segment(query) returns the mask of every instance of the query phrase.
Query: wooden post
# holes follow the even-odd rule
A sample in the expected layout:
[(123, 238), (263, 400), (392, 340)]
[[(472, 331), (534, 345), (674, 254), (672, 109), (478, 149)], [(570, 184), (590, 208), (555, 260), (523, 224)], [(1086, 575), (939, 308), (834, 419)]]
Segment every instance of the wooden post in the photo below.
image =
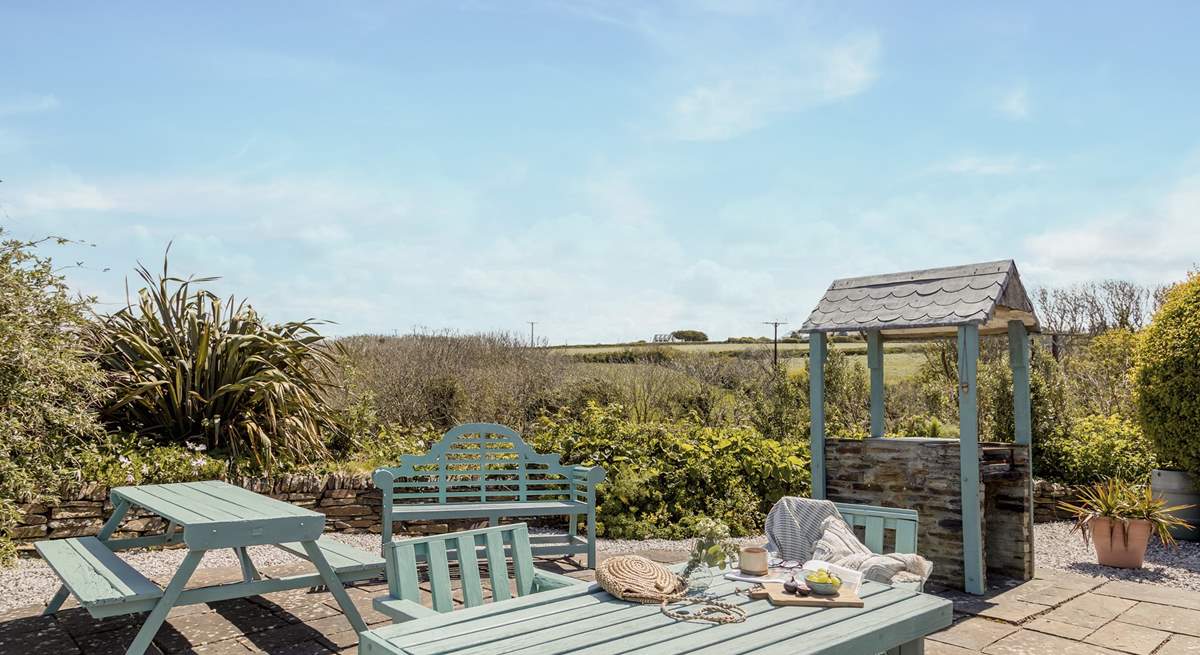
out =
[(882, 438), (884, 434), (885, 415), (884, 410), (884, 357), (881, 331), (875, 330), (867, 332), (867, 360), (870, 373), (870, 437), (875, 438)]
[(977, 369), (979, 350), (979, 334), (977, 325), (967, 325), (958, 327), (959, 424), (960, 440), (960, 468), (964, 578), (964, 588), (969, 594), (983, 594), (986, 588), (983, 554), (982, 523), (980, 514), (981, 500), (978, 431)]
[(825, 426), (823, 376), (827, 345), (825, 332), (810, 332), (809, 349), (810, 402), (811, 427), (810, 432), (811, 472), (811, 497), (815, 499), (826, 499), (824, 450)]
[(1025, 326), (1020, 319), (1008, 322), (1008, 334), (1013, 386), (1014, 420), (1014, 439), (1017, 444), (1030, 445), (1032, 439), (1029, 340)]

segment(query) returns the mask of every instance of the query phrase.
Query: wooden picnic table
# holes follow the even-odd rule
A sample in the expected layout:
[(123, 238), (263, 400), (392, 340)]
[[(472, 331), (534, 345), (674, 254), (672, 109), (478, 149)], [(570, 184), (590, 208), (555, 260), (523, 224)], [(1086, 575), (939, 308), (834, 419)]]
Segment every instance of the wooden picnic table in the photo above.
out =
[(664, 615), (658, 605), (642, 605), (616, 599), (594, 584), (568, 587), (379, 628), (360, 636), (360, 654), (404, 653), (410, 655), (494, 655), (519, 652), (530, 655), (585, 654), (597, 655), (624, 654), (664, 655), (674, 653), (725, 655), (748, 653), (779, 654), (868, 655), (878, 653), (917, 655), (923, 653), (923, 637), (952, 624), (952, 602), (912, 590), (867, 581), (860, 590), (864, 608), (777, 607), (764, 600), (753, 600), (742, 593), (752, 585), (723, 579), (709, 588), (711, 594), (744, 607), (749, 617), (743, 623), (723, 624), (677, 621)]
[[(172, 607), (230, 599), (290, 589), (327, 586), (352, 626), (359, 632), (367, 627), (342, 585), (346, 582), (373, 577), (383, 571), (383, 559), (377, 554), (363, 552), (333, 540), (323, 539), (325, 515), (218, 481), (169, 484), (119, 487), (110, 490), (114, 511), (97, 536), (43, 541), (35, 547), (64, 583), (43, 613), (55, 614), (70, 593), (75, 595), (83, 607), (96, 618), (140, 612), (150, 612), (126, 653), (132, 655), (144, 653)], [(182, 542), (189, 550), (167, 586), (161, 589), (113, 553), (128, 548), (169, 545)], [(206, 551), (233, 548), (241, 564), (243, 581), (186, 590), (186, 585)], [(273, 545), (311, 561), (317, 572), (264, 580), (247, 552), (247, 546)], [(110, 539), (129, 510), (136, 506), (165, 518), (170, 524), (163, 535), (125, 539)]]

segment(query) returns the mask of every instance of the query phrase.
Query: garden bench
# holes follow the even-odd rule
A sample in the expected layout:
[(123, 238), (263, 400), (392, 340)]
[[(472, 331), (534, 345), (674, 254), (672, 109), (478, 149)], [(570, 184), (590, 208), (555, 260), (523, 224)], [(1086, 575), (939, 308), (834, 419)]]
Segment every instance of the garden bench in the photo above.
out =
[[(885, 537), (887, 532), (892, 532), (894, 544), (890, 552), (901, 553), (917, 553), (917, 540), (918, 514), (916, 510), (842, 503), (834, 503), (844, 521), (853, 528), (863, 528), (863, 542), (873, 553), (885, 554)], [(918, 582), (892, 582), (893, 586), (914, 589), (920, 592), (923, 588), (923, 584)]]
[[(382, 492), (382, 531), (385, 553), (394, 535), (393, 522), (470, 518), (487, 519), (491, 526), (499, 525), (502, 518), (545, 516), (566, 516), (569, 521), (566, 535), (533, 535), (531, 548), (534, 555), (570, 555), (586, 552), (588, 566), (594, 568), (596, 563), (596, 485), (606, 477), (601, 467), (570, 466), (561, 464), (559, 455), (537, 453), (511, 428), (496, 424), (475, 423), (460, 425), (450, 430), (424, 455), (402, 457), (398, 467), (376, 469), (372, 480)], [(578, 537), (578, 518), (586, 516), (586, 540)]]

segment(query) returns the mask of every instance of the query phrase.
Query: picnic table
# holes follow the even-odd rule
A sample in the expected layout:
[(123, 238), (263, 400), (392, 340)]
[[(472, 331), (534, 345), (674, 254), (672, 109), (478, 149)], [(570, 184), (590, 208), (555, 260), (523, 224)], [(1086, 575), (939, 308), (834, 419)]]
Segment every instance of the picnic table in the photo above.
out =
[(571, 586), (378, 628), (360, 636), (360, 655), (403, 653), (409, 655), (495, 655), (504, 653), (596, 655), (625, 654), (663, 655), (673, 653), (727, 655), (747, 653), (774, 654), (870, 655), (875, 653), (918, 655), (924, 652), (923, 637), (952, 624), (952, 602), (912, 590), (867, 581), (858, 591), (865, 604), (863, 608), (776, 607), (765, 600), (753, 600), (741, 593), (752, 585), (721, 579), (710, 588), (708, 593), (744, 607), (748, 616), (743, 623), (717, 625), (710, 623), (677, 621), (664, 615), (658, 605), (644, 605), (618, 600), (595, 584)]
[[(322, 537), (325, 515), (218, 481), (118, 487), (110, 491), (114, 511), (97, 536), (43, 541), (35, 545), (38, 551), (64, 583), (43, 614), (56, 614), (69, 594), (74, 594), (81, 605), (95, 618), (142, 612), (150, 612), (126, 653), (130, 655), (144, 653), (172, 607), (237, 598), (290, 589), (327, 586), (352, 626), (360, 632), (367, 627), (342, 585), (346, 582), (374, 577), (384, 570), (383, 558)], [(118, 557), (114, 551), (140, 547), (179, 544), (185, 544), (189, 551), (166, 587), (162, 589)], [(187, 582), (208, 550), (233, 548), (241, 565), (243, 578), (241, 582), (186, 589)], [(317, 573), (266, 579), (258, 572), (246, 549), (255, 545), (274, 545), (312, 562)], [(129, 510), (136, 506), (165, 518), (170, 523), (163, 535), (122, 539), (111, 538)]]

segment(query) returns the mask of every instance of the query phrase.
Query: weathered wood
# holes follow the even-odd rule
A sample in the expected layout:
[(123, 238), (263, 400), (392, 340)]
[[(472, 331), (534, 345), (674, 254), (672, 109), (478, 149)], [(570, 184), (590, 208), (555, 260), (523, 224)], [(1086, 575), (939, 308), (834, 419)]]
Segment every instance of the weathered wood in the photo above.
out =
[[(402, 457), (399, 466), (376, 469), (372, 479), (383, 494), (382, 531), (385, 544), (394, 538), (393, 523), (398, 521), (482, 518), (497, 526), (503, 518), (562, 515), (572, 519), (565, 538), (534, 548), (537, 554), (587, 554), (589, 566), (595, 566), (595, 487), (606, 477), (602, 468), (562, 465), (558, 455), (536, 453), (513, 429), (497, 424), (462, 424), (450, 430), (425, 455)], [(586, 539), (577, 542), (575, 516), (586, 516)]]
[(978, 422), (977, 367), (979, 352), (979, 338), (977, 326), (972, 325), (958, 327), (959, 426), (960, 440), (960, 472), (962, 507), (962, 530), (965, 591), (975, 594), (984, 594), (986, 584), (983, 555), (983, 545), (981, 513), (982, 490), (980, 481)]
[(106, 605), (120, 604), (158, 598), (163, 595), (160, 588), (122, 560), (94, 536), (43, 541), (35, 544), (36, 550), (85, 609)]
[(877, 330), (867, 332), (867, 359), (870, 376), (870, 435), (874, 438), (882, 438), (885, 433), (885, 399), (884, 370), (884, 356), (881, 333)]
[(810, 334), (809, 347), (810, 408), (811, 498), (823, 500), (826, 496), (825, 456), (824, 366), (826, 355), (827, 343), (825, 334), (819, 332)]
[(1014, 443), (1028, 445), (1032, 441), (1031, 395), (1029, 349), (1029, 337), (1024, 324), (1020, 321), (1009, 321), (1008, 328), (1009, 350), (1013, 384), (1012, 390), (1014, 407)]

